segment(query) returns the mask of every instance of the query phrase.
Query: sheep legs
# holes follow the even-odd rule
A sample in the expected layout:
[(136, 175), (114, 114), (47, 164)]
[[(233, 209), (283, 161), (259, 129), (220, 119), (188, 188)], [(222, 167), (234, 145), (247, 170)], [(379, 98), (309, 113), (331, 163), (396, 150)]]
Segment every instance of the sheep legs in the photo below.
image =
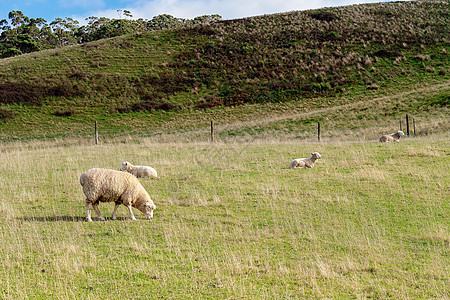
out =
[(102, 215), (98, 207), (98, 201), (97, 203), (93, 203), (92, 205), (97, 215), (101, 221), (105, 221), (105, 219)]
[[(122, 203), (117, 203), (116, 201), (114, 209), (112, 216), (112, 219), (115, 220), (116, 220), (116, 214), (118, 206)], [(132, 211), (132, 209), (131, 205), (129, 206), (128, 207), (130, 214), (132, 220), (137, 220), (134, 215)]]
[(90, 201), (89, 203), (87, 199), (86, 201), (86, 221), (88, 222), (92, 222), (91, 216)]
[[(92, 205), (97, 215), (101, 221), (104, 221), (105, 219), (102, 215), (98, 207), (98, 203), (93, 203), (87, 200), (86, 201), (86, 221), (91, 222), (92, 222), (91, 214), (91, 210), (90, 206)], [(115, 203), (114, 212), (113, 210), (112, 219), (115, 220), (116, 220), (116, 215), (117, 209), (120, 204), (121, 203)], [(133, 220), (137, 220), (134, 215), (132, 211), (132, 205), (128, 206), (128, 207), (130, 214), (131, 219)]]
[(101, 221), (104, 221), (105, 219), (101, 214), (101, 213), (98, 207), (98, 203), (91, 203), (90, 201), (86, 200), (86, 221), (91, 222), (92, 222), (91, 213), (90, 204), (93, 207), (97, 215)]
[(137, 220), (134, 215), (132, 211), (132, 207), (130, 204), (128, 207), (130, 214), (132, 220)]
[(112, 219), (115, 220), (117, 219), (116, 216), (117, 209), (120, 204), (121, 203), (117, 203), (116, 201), (115, 205), (114, 210), (112, 214)]

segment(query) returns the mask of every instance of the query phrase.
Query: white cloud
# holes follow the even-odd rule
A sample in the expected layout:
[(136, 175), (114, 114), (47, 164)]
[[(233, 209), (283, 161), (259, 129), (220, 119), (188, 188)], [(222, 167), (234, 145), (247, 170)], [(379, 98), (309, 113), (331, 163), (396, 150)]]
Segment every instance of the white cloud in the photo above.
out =
[(319, 6), (321, 1), (317, 0), (304, 1), (300, 0), (292, 0), (282, 1), (282, 4), (276, 3), (278, 1), (258, 0), (249, 1), (237, 0), (222, 1), (216, 0), (193, 0), (189, 1), (173, 0), (156, 0), (154, 1), (147, 1), (134, 9), (130, 7), (129, 9), (135, 17), (150, 18), (156, 15), (165, 14), (169, 14), (178, 17), (191, 19), (197, 16), (213, 14), (219, 14), (225, 19), (231, 19), (266, 14), (296, 10), (302, 10)]
[(178, 17), (191, 19), (197, 16), (209, 14), (219, 14), (225, 19), (232, 19), (259, 15), (311, 9), (334, 6), (340, 6), (361, 3), (368, 3), (379, 2), (383, 0), (286, 0), (282, 1), (266, 0), (254, 0), (250, 1), (240, 0), (229, 0), (225, 1), (221, 0), (155, 0), (151, 1), (140, 1), (128, 8), (136, 18), (150, 19), (154, 16), (162, 14), (169, 14)]
[[(250, 1), (238, 0), (144, 0), (121, 0), (127, 6), (122, 8), (130, 11), (134, 18), (151, 19), (155, 16), (163, 14), (168, 14), (176, 17), (190, 19), (203, 15), (219, 14), (224, 19), (233, 19), (267, 14), (280, 13), (291, 11), (304, 10), (335, 6), (340, 6), (365, 3), (373, 3), (383, 1), (381, 0), (287, 0), (282, 1), (266, 0), (254, 0)], [(118, 18), (117, 8), (113, 9), (98, 10), (91, 13), (90, 16), (114, 18)], [(82, 3), (85, 1), (101, 2), (101, 0), (72, 0)], [(74, 17), (80, 21), (89, 16), (81, 17)]]

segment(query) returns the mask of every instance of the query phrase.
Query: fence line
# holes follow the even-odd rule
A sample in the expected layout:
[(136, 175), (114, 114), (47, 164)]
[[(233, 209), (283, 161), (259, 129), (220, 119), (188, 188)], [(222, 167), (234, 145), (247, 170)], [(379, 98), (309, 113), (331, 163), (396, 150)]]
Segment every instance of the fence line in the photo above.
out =
[(407, 113), (406, 115), (406, 124), (407, 136), (409, 137), (410, 136), (409, 127), (409, 118)]
[[(214, 143), (215, 139), (215, 133), (214, 122), (212, 119), (210, 122), (210, 142)], [(323, 131), (321, 127), (321, 123), (317, 121), (317, 141), (320, 142), (322, 137)], [(95, 121), (95, 135), (94, 140), (95, 138), (95, 144), (97, 145), (99, 141), (98, 123), (99, 122)], [(406, 126), (407, 136), (410, 136), (409, 123), (409, 117), (407, 113), (406, 116)], [(412, 120), (413, 132), (413, 136), (416, 136), (416, 125), (414, 117)], [(401, 117), (399, 122), (400, 126), (400, 130), (402, 130), (402, 121)], [(143, 136), (142, 132), (140, 135)], [(105, 130), (108, 131), (110, 130)]]
[(320, 134), (321, 136), (320, 122), (318, 122), (318, 142), (320, 142), (321, 137)]
[(95, 121), (95, 142), (96, 146), (98, 143), (98, 137), (99, 139), (98, 132), (98, 123), (99, 122)]

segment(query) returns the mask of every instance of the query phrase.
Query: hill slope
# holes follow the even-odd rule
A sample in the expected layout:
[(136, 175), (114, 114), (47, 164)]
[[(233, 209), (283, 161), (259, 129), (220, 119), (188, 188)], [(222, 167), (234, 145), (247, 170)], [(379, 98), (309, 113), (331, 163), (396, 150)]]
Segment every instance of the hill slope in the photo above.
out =
[[(447, 126), (449, 94), (449, 58), (450, 44), (448, 39), (450, 8), (448, 1), (416, 1), (361, 5), (300, 12), (293, 12), (220, 22), (188, 29), (129, 35), (82, 45), (46, 51), (0, 60), (0, 91), (2, 139), (33, 137), (84, 136), (91, 132), (94, 120), (99, 120), (103, 129), (111, 135), (133, 134), (148, 135), (184, 131), (206, 126), (208, 120), (213, 118), (222, 124), (251, 119), (276, 119), (255, 131), (281, 128), (276, 123), (286, 115), (298, 115), (302, 121), (295, 125), (295, 131), (308, 130), (308, 125), (321, 118), (305, 119), (301, 114), (375, 99), (417, 89), (398, 105), (398, 97), (383, 98), (383, 105), (370, 106), (361, 113), (348, 115), (340, 114), (341, 129), (380, 127), (380, 117), (385, 122), (380, 128), (391, 128), (400, 115), (406, 112), (417, 114), (425, 112)], [(241, 134), (242, 130), (221, 132), (223, 137)], [(281, 126), (282, 132), (293, 133), (293, 126)], [(255, 135), (254, 130), (245, 130), (246, 134)]]

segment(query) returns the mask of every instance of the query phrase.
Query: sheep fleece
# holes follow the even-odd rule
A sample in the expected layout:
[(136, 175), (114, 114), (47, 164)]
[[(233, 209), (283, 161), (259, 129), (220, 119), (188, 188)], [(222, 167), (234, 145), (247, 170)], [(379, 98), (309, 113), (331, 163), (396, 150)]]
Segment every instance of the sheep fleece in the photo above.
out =
[(149, 166), (135, 166), (130, 163), (126, 161), (122, 163), (120, 167), (120, 171), (125, 171), (130, 173), (139, 178), (139, 177), (143, 177), (152, 176), (157, 177), (157, 171), (153, 168)]
[(136, 177), (131, 174), (114, 170), (95, 168), (83, 173), (80, 177), (80, 183), (83, 187), (83, 191), (88, 201), (93, 203), (97, 201), (106, 202), (119, 202), (127, 206), (131, 205), (135, 207), (148, 202), (153, 203), (149, 195)]

